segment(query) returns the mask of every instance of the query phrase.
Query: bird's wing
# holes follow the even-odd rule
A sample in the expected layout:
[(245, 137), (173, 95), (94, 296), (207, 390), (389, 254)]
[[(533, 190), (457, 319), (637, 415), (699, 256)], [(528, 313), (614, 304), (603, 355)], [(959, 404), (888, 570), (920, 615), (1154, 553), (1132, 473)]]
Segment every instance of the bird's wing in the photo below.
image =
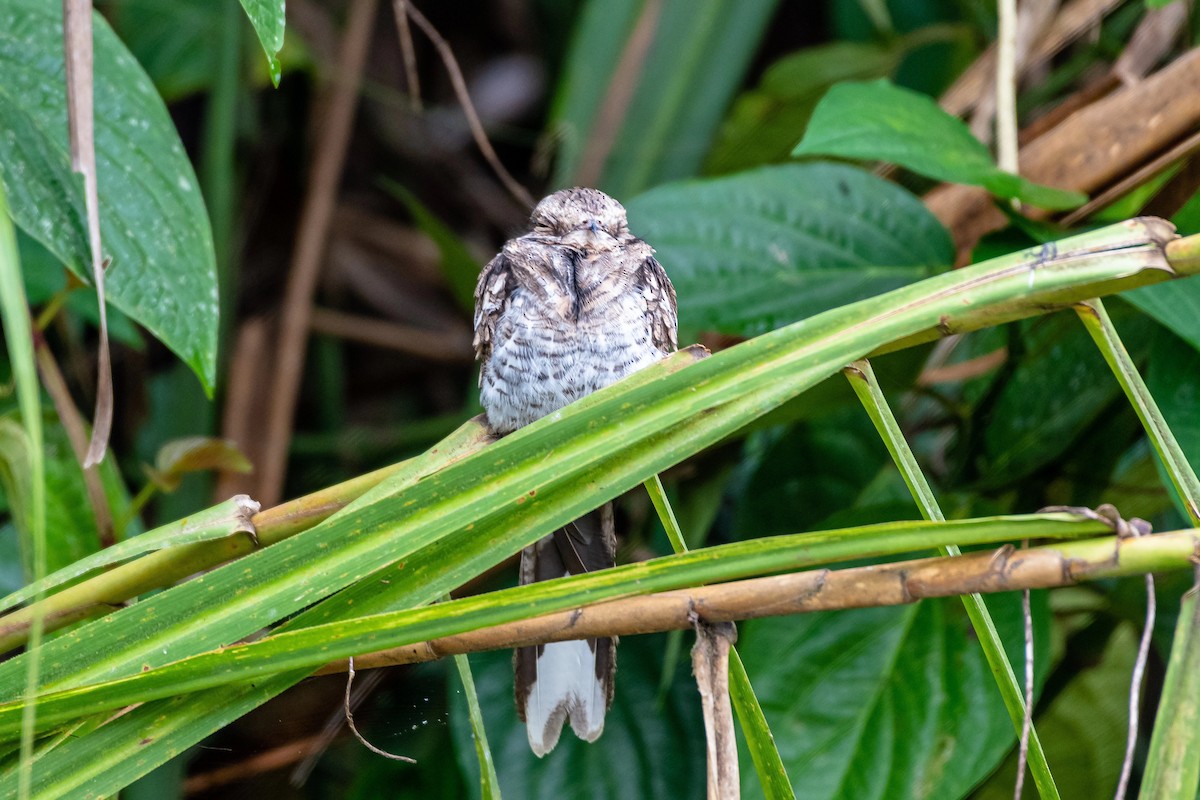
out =
[(674, 287), (660, 263), (652, 256), (647, 256), (637, 271), (637, 280), (646, 301), (652, 339), (655, 346), (667, 354), (677, 350), (677, 303)]
[(503, 251), (493, 258), (481, 271), (475, 291), (474, 336), (473, 343), (477, 361), (486, 362), (490, 356), (496, 325), (505, 308), (512, 290), (516, 284), (513, 273), (513, 264)]

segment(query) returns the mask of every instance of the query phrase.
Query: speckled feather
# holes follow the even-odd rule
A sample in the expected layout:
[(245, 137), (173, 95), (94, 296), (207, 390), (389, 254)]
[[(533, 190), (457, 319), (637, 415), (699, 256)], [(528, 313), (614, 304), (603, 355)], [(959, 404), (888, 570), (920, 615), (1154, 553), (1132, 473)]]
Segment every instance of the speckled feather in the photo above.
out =
[[(481, 400), (492, 431), (507, 434), (669, 355), (677, 346), (676, 298), (673, 287), (650, 246), (630, 233), (622, 205), (595, 189), (577, 188), (556, 192), (540, 202), (531, 217), (532, 232), (509, 241), (481, 273), (475, 294), (475, 350), (481, 365)], [(605, 709), (611, 703), (615, 665), (615, 639), (590, 640), (583, 643), (563, 643), (520, 649), (515, 655), (518, 714), (527, 722), (531, 747), (540, 757), (554, 747), (567, 717), (578, 736), (591, 741), (601, 734)], [(521, 583), (609, 567), (615, 563), (615, 537), (611, 504), (606, 505), (532, 546), (522, 553)], [(569, 663), (577, 674), (546, 674), (546, 670), (566, 672)]]

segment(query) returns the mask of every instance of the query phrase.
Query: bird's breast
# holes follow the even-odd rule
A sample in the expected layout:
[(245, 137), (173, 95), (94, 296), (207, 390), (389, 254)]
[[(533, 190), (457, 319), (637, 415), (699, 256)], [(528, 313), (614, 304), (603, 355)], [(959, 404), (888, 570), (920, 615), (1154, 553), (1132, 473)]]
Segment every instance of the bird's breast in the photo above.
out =
[(576, 319), (573, 314), (562, 315), (545, 304), (533, 304), (527, 296), (514, 298), (497, 324), (491, 356), (483, 366), (481, 399), (492, 427), (501, 433), (515, 430), (582, 397), (607, 386), (665, 356), (653, 344), (644, 302), (630, 294), (600, 309), (583, 311)]

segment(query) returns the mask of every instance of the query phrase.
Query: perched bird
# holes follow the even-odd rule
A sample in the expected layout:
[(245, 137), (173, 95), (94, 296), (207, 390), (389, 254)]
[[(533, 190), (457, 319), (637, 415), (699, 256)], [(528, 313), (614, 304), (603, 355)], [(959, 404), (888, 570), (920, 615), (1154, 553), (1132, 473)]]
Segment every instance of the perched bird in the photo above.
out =
[[(482, 270), (475, 293), (474, 344), (480, 367), (481, 400), (492, 433), (508, 434), (670, 354), (678, 345), (675, 290), (649, 245), (630, 234), (624, 207), (602, 191), (577, 187), (546, 196), (532, 211), (530, 232), (512, 240)], [(579, 737), (592, 742), (603, 732), (605, 714), (612, 701), (616, 639), (600, 638), (520, 648), (514, 655), (516, 705), (534, 752), (540, 757), (555, 747), (566, 719)], [(612, 503), (607, 503), (522, 551), (519, 582), (523, 584), (611, 567), (616, 563)]]

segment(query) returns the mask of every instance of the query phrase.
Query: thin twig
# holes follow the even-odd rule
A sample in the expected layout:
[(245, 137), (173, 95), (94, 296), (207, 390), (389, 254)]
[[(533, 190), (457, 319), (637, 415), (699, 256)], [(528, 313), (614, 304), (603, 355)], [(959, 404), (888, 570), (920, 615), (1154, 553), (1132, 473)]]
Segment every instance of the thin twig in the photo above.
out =
[(1200, 150), (1200, 131), (1190, 136), (1123, 177), (1083, 205), (1069, 213), (1060, 220), (1060, 224), (1065, 227), (1071, 227), (1081, 222), (1097, 211), (1111, 204), (1137, 187), (1144, 184), (1176, 163), (1191, 156)]
[(998, 26), (996, 74), (995, 79), (996, 113), (996, 149), (998, 166), (1003, 170), (1015, 174), (1019, 172), (1017, 138), (1016, 85), (1017, 30), (1018, 26), (1016, 0), (997, 0)]
[[(77, 459), (81, 464), (85, 461), (88, 444), (88, 438), (84, 422), (70, 395), (66, 382), (50, 348), (40, 334), (34, 332), (35, 356), (42, 384), (51, 399), (60, 422), (66, 433)], [(106, 548), (115, 543), (114, 522), (99, 472), (99, 464), (82, 467), (85, 489), (96, 525), (98, 541), (101, 548)]]
[(312, 312), (311, 308), (358, 101), (359, 90), (378, 0), (356, 0), (352, 5), (341, 49), (332, 92), (298, 228), (299, 232), (289, 271), (275, 357), (275, 365), (257, 495), (267, 507), (277, 504), (282, 495), (288, 453)]
[(421, 113), (423, 109), (419, 79), (411, 30), (408, 23), (408, 0), (393, 0), (393, 6), (404, 65), (410, 107), (413, 113)]
[(279, 769), (306, 757), (319, 744), (319, 735), (311, 735), (270, 749), (256, 754), (236, 763), (188, 776), (183, 784), (183, 794), (187, 796), (210, 792), (223, 786), (242, 781)]
[(475, 141), (482, 154), (508, 192), (521, 204), (531, 210), (535, 204), (533, 197), (506, 169), (501, 163), (490, 142), (470, 98), (463, 75), (451, 48), (446, 41), (425, 17), (412, 3), (406, 3), (408, 15), (433, 43), (447, 70), (456, 96), (462, 108)]
[(415, 759), (385, 751), (368, 742), (357, 728), (353, 718), (351, 698), (354, 678), (356, 673), (354, 667), (354, 660), (352, 656), (348, 661), (347, 679), (344, 700), (344, 714), (348, 727), (361, 744), (374, 753), (389, 759), (413, 764), (417, 763)]
[[(304, 785), (318, 762), (336, 738), (344, 723), (344, 710), (340, 708), (329, 717), (319, 733), (312, 737), (312, 744), (307, 753), (289, 775), (289, 784), (298, 788)], [(371, 672), (356, 685), (350, 699), (350, 708), (355, 709), (378, 687), (386, 673), (380, 669)]]
[(1115, 800), (1124, 800), (1131, 775), (1135, 748), (1137, 742), (1140, 707), (1140, 696), (1156, 614), (1156, 594), (1153, 574), (1147, 573), (1145, 577), (1147, 596), (1147, 603), (1145, 623), (1132, 675), (1129, 699), (1129, 715), (1126, 748), (1119, 783), (1115, 795)]

